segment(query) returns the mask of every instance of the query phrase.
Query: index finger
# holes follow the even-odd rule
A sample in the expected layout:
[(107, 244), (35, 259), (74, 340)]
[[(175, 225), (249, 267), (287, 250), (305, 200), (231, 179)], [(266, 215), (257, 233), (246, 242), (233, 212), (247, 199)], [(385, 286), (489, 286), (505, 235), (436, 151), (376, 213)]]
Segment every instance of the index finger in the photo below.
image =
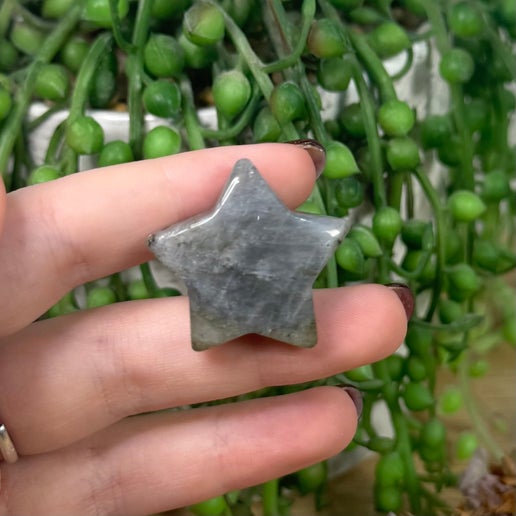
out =
[(6, 195), (5, 188), (2, 175), (0, 170), (0, 235), (2, 234), (4, 218), (5, 214), (6, 202)]
[(19, 190), (8, 195), (4, 231), (0, 239), (0, 305), (0, 326), (2, 335), (11, 333), (34, 320), (66, 293), (76, 286), (133, 266), (152, 257), (146, 246), (146, 239), (149, 234), (168, 225), (208, 209), (214, 204), (235, 162), (244, 157), (251, 160), (283, 201), (293, 207), (301, 203), (312, 189), (315, 179), (314, 163), (308, 152), (294, 145), (278, 144), (262, 144), (245, 146), (229, 146), (179, 154), (164, 158), (121, 165), (76, 174), (51, 182)]

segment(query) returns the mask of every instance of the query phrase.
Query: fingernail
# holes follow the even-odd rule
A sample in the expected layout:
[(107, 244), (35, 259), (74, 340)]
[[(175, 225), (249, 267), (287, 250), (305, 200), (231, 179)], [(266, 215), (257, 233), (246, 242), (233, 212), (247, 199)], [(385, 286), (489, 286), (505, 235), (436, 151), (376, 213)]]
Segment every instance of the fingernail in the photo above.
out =
[(311, 139), (299, 139), (286, 142), (302, 148), (307, 151), (311, 158), (314, 164), (316, 172), (316, 179), (320, 176), (324, 168), (326, 160), (326, 153), (324, 147), (320, 143), (315, 140)]
[(391, 283), (386, 286), (391, 289), (397, 295), (404, 307), (408, 321), (413, 314), (415, 302), (413, 293), (407, 285), (400, 283)]
[(356, 388), (350, 385), (343, 384), (338, 386), (347, 393), (356, 407), (357, 417), (360, 418), (363, 408), (363, 400), (361, 392)]

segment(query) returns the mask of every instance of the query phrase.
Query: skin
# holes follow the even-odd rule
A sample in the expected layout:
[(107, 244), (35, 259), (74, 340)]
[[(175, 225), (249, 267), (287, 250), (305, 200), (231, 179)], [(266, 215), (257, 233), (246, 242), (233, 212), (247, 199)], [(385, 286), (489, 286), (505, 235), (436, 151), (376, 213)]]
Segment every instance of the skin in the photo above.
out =
[(212, 207), (236, 159), (249, 157), (285, 203), (293, 208), (304, 202), (315, 182), (315, 168), (307, 152), (290, 144), (265, 144), (212, 149), (81, 173), (6, 194), (0, 190), (0, 221), (4, 219), (0, 250), (0, 413), (21, 458), (15, 464), (0, 463), (0, 515), (15, 514), (148, 514), (194, 503), (231, 490), (254, 485), (292, 472), (336, 454), (350, 442), (356, 429), (357, 413), (351, 398), (341, 388), (319, 387), (288, 395), (176, 412), (165, 411), (128, 418), (132, 415), (237, 395), (268, 386), (293, 384), (321, 378), (378, 360), (393, 352), (403, 340), (407, 322), (403, 306), (394, 291), (376, 284), (317, 291), (313, 297), (320, 339), (313, 349), (302, 349), (250, 335), (205, 352), (194, 352), (190, 346), (188, 300), (183, 297), (126, 302), (41, 321), (32, 322), (72, 288), (152, 258), (145, 244), (149, 233)]

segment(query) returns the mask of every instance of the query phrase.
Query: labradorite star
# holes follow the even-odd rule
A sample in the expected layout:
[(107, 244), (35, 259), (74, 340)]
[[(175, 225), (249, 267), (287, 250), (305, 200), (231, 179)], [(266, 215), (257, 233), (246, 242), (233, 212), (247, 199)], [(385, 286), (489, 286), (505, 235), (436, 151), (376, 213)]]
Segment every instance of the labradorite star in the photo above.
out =
[(157, 258), (185, 283), (190, 302), (192, 348), (196, 350), (204, 350), (246, 334), (253, 333), (303, 347), (312, 347), (318, 341), (312, 299), (312, 285), (348, 229), (348, 223), (345, 219), (294, 212), (288, 209), (279, 199), (249, 160), (243, 159), (237, 162), (217, 203), (212, 210), (175, 224), (150, 236), (148, 245)]

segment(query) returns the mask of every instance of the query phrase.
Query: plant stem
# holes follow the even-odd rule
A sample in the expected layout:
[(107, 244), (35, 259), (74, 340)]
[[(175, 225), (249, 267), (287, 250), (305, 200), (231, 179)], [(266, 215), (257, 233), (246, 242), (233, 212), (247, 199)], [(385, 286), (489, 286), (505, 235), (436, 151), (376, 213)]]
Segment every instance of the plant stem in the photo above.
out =
[[(360, 423), (361, 427), (363, 428), (370, 438), (376, 434), (375, 430), (373, 426), (372, 413), (373, 407), (374, 405), (372, 396), (364, 396), (363, 410)], [(359, 388), (362, 389), (362, 385), (362, 381)]]
[(415, 318), (410, 321), (412, 325), (435, 331), (444, 331), (452, 333), (458, 333), (467, 331), (477, 326), (483, 322), (484, 315), (467, 313), (461, 317), (450, 323), (445, 323), (429, 322), (425, 320)]
[(352, 76), (358, 91), (363, 122), (364, 123), (369, 152), (370, 152), (371, 172), (371, 179), (373, 187), (374, 204), (377, 209), (387, 205), (386, 193), (383, 175), (383, 161), (381, 145), (376, 124), (375, 105), (373, 99), (366, 83), (362, 75), (362, 71), (356, 60), (352, 68)]
[(451, 101), (451, 109), (453, 118), (460, 137), (461, 145), (461, 174), (459, 175), (460, 181), (458, 186), (473, 191), (474, 189), (474, 180), (473, 157), (474, 153), (472, 136), (469, 128), (465, 121), (465, 114), (464, 93), (461, 85), (450, 85)]
[(413, 48), (411, 47), (406, 51), (407, 53), (407, 58), (402, 68), (397, 72), (393, 75), (391, 76), (391, 80), (395, 82), (399, 80), (405, 76), (412, 68), (414, 55)]
[(263, 484), (262, 496), (263, 512), (263, 516), (279, 516), (280, 513), (279, 508), (279, 479), (275, 479), (267, 482)]
[(136, 159), (140, 159), (142, 154), (141, 148), (144, 124), (143, 105), (142, 101), (143, 69), (143, 56), (144, 48), (148, 35), (150, 25), (152, 4), (153, 0), (139, 0), (132, 40), (134, 50), (127, 56), (127, 75), (129, 80), (128, 89), (128, 106), (130, 119), (129, 126), (129, 142)]
[[(277, 52), (280, 57), (286, 57), (292, 52), (292, 39), (293, 29), (292, 24), (288, 18), (282, 4), (282, 0), (266, 0), (264, 7), (264, 20), (269, 29), (269, 34)], [(270, 27), (275, 27), (277, 31), (271, 31)]]
[(124, 37), (121, 30), (121, 23), (120, 18), (118, 12), (118, 0), (109, 0), (109, 5), (110, 13), (112, 21), (112, 28), (113, 36), (118, 46), (122, 50), (127, 54), (134, 52), (134, 46), (128, 41)]
[(399, 275), (408, 279), (413, 280), (417, 279), (421, 274), (426, 266), (432, 254), (431, 252), (424, 252), (421, 256), (421, 258), (417, 266), (417, 268), (412, 271), (408, 271), (404, 269), (393, 260), (391, 259), (389, 260), (389, 264), (392, 271)]
[(181, 81), (180, 85), (182, 96), (182, 107), (183, 121), (185, 126), (188, 143), (190, 150), (197, 150), (205, 148), (206, 146), (195, 108), (193, 99), (193, 95), (191, 85), (188, 79), (185, 76)]
[(385, 69), (381, 60), (372, 49), (367, 42), (366, 37), (354, 30), (349, 30), (348, 33), (349, 38), (356, 52), (358, 57), (366, 70), (368, 74), (377, 86), (379, 90), (381, 99), (384, 102), (397, 99), (397, 95), (393, 85), (392, 79)]
[(152, 273), (148, 262), (140, 264), (139, 268), (142, 275), (142, 278), (147, 291), (152, 298), (156, 297), (159, 290)]
[[(335, 254), (333, 254), (328, 260), (325, 268), (326, 272), (326, 284), (327, 288), (336, 288), (339, 286), (337, 266)], [(320, 189), (318, 184), (316, 183), (311, 193), (311, 197), (316, 204), (320, 210), (322, 215), (327, 214), (326, 206), (322, 197)]]
[(405, 202), (405, 206), (407, 219), (414, 219), (414, 192), (412, 179), (410, 175), (407, 175), (406, 178), (405, 191), (406, 197)]
[(56, 126), (56, 127), (52, 136), (49, 141), (44, 159), (44, 163), (54, 165), (57, 163), (57, 156), (61, 145), (65, 130), (66, 123), (65, 119)]
[(445, 256), (446, 244), (445, 224), (444, 211), (441, 205), (441, 201), (437, 192), (428, 178), (424, 170), (418, 168), (413, 172), (431, 205), (435, 216), (436, 246), (436, 269), (431, 301), (425, 319), (427, 321), (431, 321), (434, 313), (437, 307), (442, 287), (442, 282), (446, 258)]
[(50, 118), (56, 113), (64, 109), (65, 105), (64, 102), (58, 102), (50, 107), (43, 113), (36, 118), (31, 121), (27, 123), (26, 127), (29, 132), (35, 129), (44, 122)]
[(302, 14), (302, 25), (299, 37), (296, 45), (289, 55), (278, 60), (272, 63), (267, 64), (263, 66), (263, 71), (267, 73), (277, 72), (294, 65), (300, 58), (305, 48), (308, 35), (315, 14), (316, 6), (315, 0), (304, 0), (301, 10)]
[(400, 211), (401, 209), (401, 203), (403, 187), (405, 183), (405, 177), (408, 173), (398, 172), (393, 172), (390, 176), (388, 199), (388, 204), (393, 207)]
[(15, 143), (13, 157), (13, 168), (11, 178), (11, 184), (14, 189), (21, 187), (21, 172), (24, 165), (24, 159), (25, 155), (23, 143), (23, 137), (19, 137)]
[(4, 123), (0, 137), (0, 170), (4, 175), (8, 192), (10, 188), (10, 177), (6, 174), (7, 166), (17, 135), (19, 134), (32, 97), (32, 93), (38, 71), (41, 64), (50, 62), (60, 49), (79, 20), (82, 12), (83, 4), (83, 0), (78, 0), (70, 9), (45, 40), (41, 48), (27, 69), (23, 83), (18, 90), (13, 108), (7, 119)]
[(309, 115), (310, 127), (314, 134), (316, 139), (324, 146), (330, 142), (330, 139), (324, 126), (318, 104), (314, 94), (313, 87), (310, 83), (306, 75), (306, 72), (303, 65), (300, 62), (295, 69), (296, 77), (301, 87), (305, 97)]
[(118, 301), (127, 301), (127, 288), (125, 284), (121, 278), (120, 273), (115, 273), (110, 276), (110, 285), (114, 292)]
[[(217, 123), (217, 129), (223, 136), (231, 127), (229, 120), (219, 111), (221, 110), (216, 109)], [(219, 146), (227, 146), (236, 144), (235, 137), (233, 136), (228, 138), (219, 138), (218, 143)]]
[(422, 7), (426, 10), (427, 17), (432, 29), (432, 34), (435, 40), (437, 48), (441, 55), (451, 49), (451, 45), (446, 26), (442, 13), (439, 2), (434, 1), (428, 2), (423, 2)]

